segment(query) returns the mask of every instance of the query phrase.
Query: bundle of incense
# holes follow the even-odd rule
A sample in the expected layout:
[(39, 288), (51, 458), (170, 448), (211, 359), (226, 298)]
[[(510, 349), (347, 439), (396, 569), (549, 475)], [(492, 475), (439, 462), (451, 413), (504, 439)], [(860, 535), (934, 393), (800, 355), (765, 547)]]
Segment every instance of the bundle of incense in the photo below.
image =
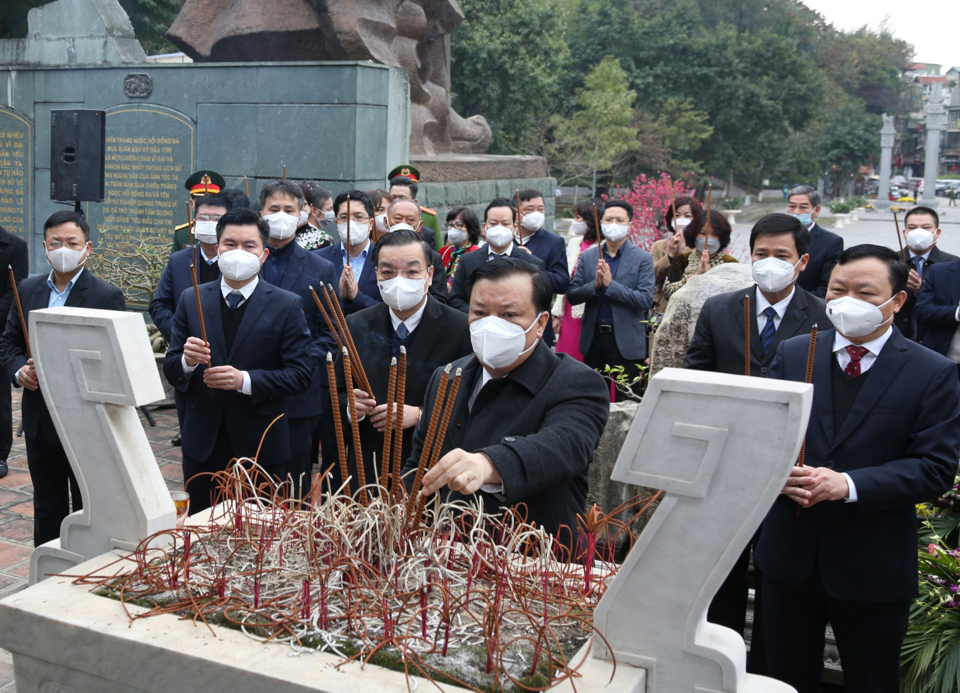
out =
[(316, 305), (322, 316), (328, 329), (333, 335), (336, 341), (338, 349), (342, 349), (344, 345), (336, 328), (330, 316), (324, 307), (314, 287), (310, 286), (309, 289)]
[(523, 246), (523, 230), (521, 222), (519, 189), (517, 189), (515, 194), (516, 206), (517, 230), (520, 245)]
[(353, 339), (336, 293), (332, 285), (328, 285), (324, 287), (324, 297), (332, 307), (331, 314), (335, 317), (343, 347), (349, 348), (350, 352), (354, 355), (354, 378), (359, 388), (371, 396), (373, 394), (361, 362)]
[[(455, 373), (444, 408), (440, 425), (436, 438), (433, 442), (433, 447), (427, 469), (431, 469), (437, 462), (441, 453), (447, 430), (456, 400), (461, 380), (461, 370), (459, 367)], [(426, 500), (426, 496), (421, 496), (418, 503), (416, 513), (413, 519), (413, 528), (415, 532), (418, 527), (423, 513)]]
[(751, 322), (752, 318), (751, 311), (751, 302), (749, 294), (744, 297), (744, 306), (745, 316), (744, 321), (745, 343), (745, 375), (750, 377), (751, 361)]
[(366, 492), (366, 478), (363, 460), (359, 428), (357, 424), (358, 420), (354, 390), (349, 384), (351, 380), (351, 360), (349, 351), (345, 346), (342, 351), (344, 372), (347, 385), (348, 411), (352, 425), (354, 456), (357, 469), (357, 476), (360, 493), (360, 503), (365, 506), (368, 502)]
[(8, 270), (9, 278), (20, 322), (25, 344), (28, 359), (32, 358), (32, 354), (30, 344), (28, 332), (26, 326), (24, 314), (21, 302), (14, 272), (12, 266), (8, 265)]
[[(403, 491), (401, 484), (402, 447), (403, 440), (402, 427), (403, 416), (399, 415), (394, 420), (392, 472), (392, 495), (397, 498), (401, 498)], [(396, 393), (397, 411), (402, 412), (405, 405), (405, 398), (407, 355), (406, 348), (401, 345), (398, 367)]]
[[(422, 486), (422, 481), (424, 474), (429, 466), (438, 459), (446, 432), (446, 427), (452, 414), (461, 374), (460, 368), (456, 373), (448, 394), (448, 386), (452, 365), (448, 364), (444, 369), (439, 382), (427, 431), (423, 444), (416, 474), (411, 489), (406, 508), (407, 525), (415, 528), (419, 525), (419, 521), (414, 515), (414, 506), (422, 510), (423, 504), (419, 497)], [(443, 424), (440, 428), (440, 436), (438, 436), (438, 427), (442, 418)]]
[(347, 457), (340, 415), (340, 408), (338, 396), (333, 354), (328, 352), (326, 362), (328, 379), (338, 451), (341, 476), (340, 482), (345, 484), (344, 490), (347, 496), (350, 496), (349, 474)]
[(896, 211), (893, 209), (893, 215), (897, 234), (901, 258), (901, 259), (905, 264), (907, 262), (904, 248), (903, 243), (903, 239), (900, 231), (899, 224)]
[(381, 467), (380, 486), (385, 494), (389, 489), (389, 483), (392, 478), (392, 450), (394, 418), (398, 417), (402, 420), (403, 414), (396, 406), (397, 358), (392, 356), (389, 373), (384, 432), (384, 443), (381, 458)]
[[(205, 322), (202, 308), (197, 276), (196, 264), (191, 261), (190, 268), (191, 276), (196, 304), (201, 332), (201, 338), (205, 345), (209, 347), (205, 326)], [(212, 361), (208, 359), (208, 365), (212, 365)], [(195, 249), (194, 254), (197, 254)]]

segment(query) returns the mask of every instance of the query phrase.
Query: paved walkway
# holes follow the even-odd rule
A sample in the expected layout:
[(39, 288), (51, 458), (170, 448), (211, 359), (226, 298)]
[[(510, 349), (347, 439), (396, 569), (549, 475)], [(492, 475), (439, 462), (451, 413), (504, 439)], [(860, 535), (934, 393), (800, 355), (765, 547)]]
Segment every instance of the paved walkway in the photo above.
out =
[[(24, 439), (15, 437), (12, 451), (8, 459), (9, 474), (0, 481), (0, 599), (27, 586), (29, 574), (29, 558), (33, 548), (33, 490), (26, 460)], [(140, 417), (168, 489), (183, 490), (180, 449), (171, 445), (170, 441), (177, 431), (176, 412), (172, 407), (152, 412), (156, 420), (156, 427), (150, 428), (141, 413)], [(6, 650), (0, 650), (0, 693), (11, 693), (15, 691), (11, 656)], [(20, 425), (20, 391), (15, 391), (13, 398), (14, 430)]]

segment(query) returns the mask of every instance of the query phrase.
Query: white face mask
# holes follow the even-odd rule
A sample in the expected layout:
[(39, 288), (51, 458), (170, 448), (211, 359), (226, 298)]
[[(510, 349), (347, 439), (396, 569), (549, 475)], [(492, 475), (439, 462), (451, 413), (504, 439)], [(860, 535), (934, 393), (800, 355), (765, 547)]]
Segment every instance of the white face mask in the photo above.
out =
[(323, 212), (323, 219), (326, 221), (335, 221), (335, 215), (333, 211), (334, 210), (331, 210)]
[[(706, 244), (706, 248), (711, 256), (720, 250), (720, 241), (715, 236), (711, 236)], [(696, 240), (696, 248), (697, 252), (702, 254), (705, 246), (705, 237), (698, 237)]]
[(271, 239), (284, 240), (294, 235), (298, 226), (299, 217), (283, 212), (276, 212), (263, 217), (268, 223), (270, 228), (269, 233)]
[(571, 224), (571, 230), (575, 235), (580, 236), (584, 236), (588, 228), (587, 222), (583, 221), (573, 221)]
[(387, 215), (385, 213), (375, 216), (376, 230), (381, 233), (386, 233), (389, 228), (387, 222)]
[[(351, 246), (359, 245), (366, 242), (369, 237), (369, 224), (361, 224), (352, 220), (349, 222), (350, 228), (349, 241)], [(347, 223), (338, 223), (337, 226), (341, 240), (345, 245), (347, 242)]]
[(934, 233), (925, 229), (913, 229), (907, 233), (906, 238), (908, 247), (919, 254), (923, 254), (933, 246), (935, 241)]
[(46, 252), (47, 260), (52, 267), (59, 272), (64, 273), (71, 273), (86, 262), (83, 258), (86, 247), (80, 250), (72, 249), (62, 245), (60, 248)]
[(764, 291), (774, 293), (784, 290), (794, 281), (794, 271), (801, 261), (792, 266), (786, 261), (772, 257), (768, 257), (755, 262), (752, 267), (753, 276), (759, 288)]
[(195, 224), (195, 237), (199, 242), (213, 245), (217, 244), (217, 222), (213, 221), (197, 221)]
[(615, 243), (626, 237), (629, 231), (629, 225), (617, 224), (602, 224), (601, 226), (604, 237), (610, 242)]
[(218, 255), (218, 264), (221, 272), (225, 278), (234, 281), (245, 281), (255, 276), (259, 271), (261, 265), (260, 260), (264, 254), (259, 256), (242, 249), (232, 249)]
[(512, 230), (505, 226), (501, 225), (497, 225), (486, 230), (486, 238), (489, 244), (496, 247), (505, 247), (510, 243), (514, 235)]
[(467, 241), (468, 235), (466, 231), (458, 229), (454, 227), (449, 227), (447, 231), (447, 239), (449, 244), (457, 246), (461, 246)]
[(298, 226), (302, 226), (308, 223), (309, 217), (308, 210), (304, 209), (300, 211), (299, 217), (299, 221)]
[(692, 219), (686, 218), (681, 217), (676, 219), (675, 224), (676, 230), (681, 231), (685, 229), (691, 223)]
[(416, 231), (413, 226), (403, 222), (396, 224), (389, 227), (389, 232), (394, 232), (400, 230), (405, 230)]
[(523, 217), (521, 223), (524, 229), (533, 232), (537, 231), (542, 228), (545, 221), (545, 217), (544, 213), (537, 211), (527, 213)]
[(379, 290), (384, 303), (395, 311), (400, 312), (411, 309), (419, 304), (427, 290), (427, 280), (414, 280), (398, 276), (391, 279), (379, 281)]
[(486, 366), (496, 369), (503, 368), (512, 364), (524, 354), (536, 347), (536, 342), (528, 348), (524, 350), (525, 338), (526, 334), (538, 324), (536, 318), (527, 329), (497, 316), (487, 316), (470, 324), (471, 343), (474, 351), (480, 361)]
[(893, 297), (878, 306), (868, 302), (849, 296), (843, 296), (828, 302), (826, 308), (828, 317), (838, 332), (849, 338), (856, 338), (865, 336), (870, 334), (892, 319), (884, 320), (882, 314), (881, 307), (892, 301)]

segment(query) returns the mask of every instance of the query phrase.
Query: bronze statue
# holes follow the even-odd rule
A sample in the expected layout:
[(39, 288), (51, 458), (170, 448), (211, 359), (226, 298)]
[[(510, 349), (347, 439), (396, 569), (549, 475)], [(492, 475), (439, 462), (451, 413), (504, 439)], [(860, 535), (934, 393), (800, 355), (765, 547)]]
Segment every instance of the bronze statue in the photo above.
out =
[(488, 149), (492, 131), (483, 116), (462, 117), (450, 106), (450, 33), (464, 18), (457, 0), (288, 0), (186, 0), (166, 37), (196, 62), (233, 62), (367, 60), (408, 70), (411, 107), (411, 154), (433, 154), (451, 152), (483, 153)]

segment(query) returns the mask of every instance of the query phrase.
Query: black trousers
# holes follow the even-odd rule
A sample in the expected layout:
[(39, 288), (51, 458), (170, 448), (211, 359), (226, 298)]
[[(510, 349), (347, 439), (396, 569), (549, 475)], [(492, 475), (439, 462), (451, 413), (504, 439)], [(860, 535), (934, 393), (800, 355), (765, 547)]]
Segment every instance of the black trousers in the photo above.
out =
[(11, 391), (11, 384), (9, 379), (5, 377), (0, 377), (1, 384), (0, 385), (0, 460), (6, 460), (12, 447), (13, 437), (13, 425)]
[[(625, 376), (629, 382), (641, 376), (640, 362), (624, 358), (616, 343), (614, 332), (601, 331), (597, 325), (589, 350), (584, 356), (584, 363), (602, 374), (605, 366), (623, 366)], [(630, 399), (618, 386), (616, 391), (615, 400), (619, 402)], [(642, 392), (642, 382), (637, 382), (632, 388), (633, 392), (638, 395)]]
[(59, 537), (62, 522), (71, 512), (71, 495), (73, 512), (82, 509), (82, 500), (78, 484), (72, 472), (67, 457), (58, 437), (49, 438), (40, 434), (36, 439), (26, 434), (25, 438), (28, 466), (34, 490), (34, 543), (35, 547)]
[(791, 685), (800, 693), (819, 693), (823, 667), (825, 628), (828, 622), (832, 625), (840, 656), (844, 677), (844, 688), (847, 693), (899, 693), (900, 650), (907, 628), (910, 602), (856, 602), (835, 600), (825, 593), (821, 582), (819, 566), (815, 566), (810, 581), (799, 587), (791, 587), (763, 575), (763, 594), (768, 675)]
[(286, 466), (286, 474), (292, 481), (292, 498), (304, 498), (308, 496), (312, 487), (312, 469), (315, 458), (314, 448), (312, 448), (313, 434), (321, 417), (317, 415), (312, 417), (290, 418), (288, 421), (290, 441), (290, 458)]

